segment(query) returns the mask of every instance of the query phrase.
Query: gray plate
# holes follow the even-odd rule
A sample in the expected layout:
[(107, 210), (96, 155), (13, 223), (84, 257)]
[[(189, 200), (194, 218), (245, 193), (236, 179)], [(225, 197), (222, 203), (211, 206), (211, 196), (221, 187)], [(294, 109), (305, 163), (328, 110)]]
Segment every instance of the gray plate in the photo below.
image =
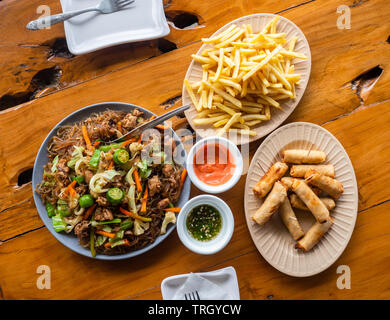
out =
[[(92, 257), (89, 249), (82, 247), (78, 242), (77, 237), (73, 234), (67, 234), (63, 232), (57, 234), (52, 225), (51, 218), (48, 217), (46, 209), (40, 197), (35, 191), (35, 186), (42, 181), (43, 171), (43, 167), (48, 161), (48, 154), (47, 150), (49, 142), (56, 133), (59, 127), (65, 125), (79, 122), (87, 118), (93, 113), (97, 113), (102, 112), (108, 109), (120, 111), (130, 111), (136, 108), (144, 112), (145, 115), (149, 117), (155, 114), (141, 107), (125, 103), (113, 102), (105, 102), (92, 105), (79, 109), (65, 118), (54, 127), (45, 139), (38, 152), (34, 165), (32, 180), (33, 191), (33, 195), (36, 207), (41, 218), (47, 228), (57, 240), (70, 249), (80, 254), (88, 257)], [(175, 227), (175, 225), (170, 224), (167, 230), (166, 234), (160, 236), (151, 244), (141, 249), (124, 254), (111, 256), (98, 254), (94, 258), (104, 260), (118, 260), (130, 258), (141, 254), (152, 249), (168, 237)], [(190, 194), (190, 180), (186, 179), (177, 207), (182, 207), (188, 201)], [(173, 131), (173, 136), (176, 141), (176, 144), (183, 160), (181, 163), (184, 167), (185, 163), (186, 153), (180, 140), (177, 135)]]

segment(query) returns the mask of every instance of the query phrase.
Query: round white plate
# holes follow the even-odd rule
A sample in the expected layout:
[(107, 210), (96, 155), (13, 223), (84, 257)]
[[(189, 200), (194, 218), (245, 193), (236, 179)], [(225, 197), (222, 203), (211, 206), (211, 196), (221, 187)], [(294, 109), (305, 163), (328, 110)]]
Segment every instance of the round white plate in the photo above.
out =
[[(356, 178), (352, 164), (346, 152), (340, 142), (327, 130), (317, 125), (304, 122), (296, 122), (281, 127), (268, 136), (260, 146), (254, 156), (247, 175), (245, 190), (245, 211), (247, 223), (251, 236), (257, 248), (263, 257), (274, 267), (280, 271), (289, 275), (299, 277), (305, 277), (320, 273), (334, 263), (344, 250), (348, 243), (353, 231), (357, 215), (358, 201), (358, 192)], [(251, 220), (251, 217), (264, 201), (253, 194), (252, 189), (257, 182), (276, 161), (281, 161), (280, 151), (292, 148), (297, 149), (306, 149), (323, 150), (327, 155), (326, 163), (334, 165), (337, 179), (344, 185), (344, 194), (337, 200), (335, 209), (331, 211), (331, 215), (334, 219), (334, 224), (317, 245), (310, 251), (306, 253), (295, 249), (295, 242), (283, 224), (277, 212), (268, 223), (261, 227)], [(315, 221), (311, 213), (293, 209), (304, 231), (308, 230)]]
[[(281, 16), (277, 24), (277, 32), (286, 33), (286, 37), (288, 41), (293, 37), (297, 37), (295, 51), (306, 55), (307, 59), (303, 60), (293, 58), (292, 63), (295, 67), (295, 73), (301, 74), (301, 80), (300, 84), (296, 86), (296, 100), (290, 99), (280, 101), (283, 110), (271, 108), (271, 120), (263, 122), (252, 129), (258, 134), (253, 137), (249, 137), (249, 142), (257, 140), (268, 134), (280, 125), (293, 111), (302, 97), (308, 83), (311, 69), (311, 56), (309, 44), (301, 30), (292, 22)], [(214, 33), (211, 37), (215, 36), (222, 32), (233, 24), (240, 25), (251, 24), (254, 32), (260, 32), (267, 23), (276, 16), (272, 14), (260, 13), (242, 17), (227, 24)], [(188, 121), (193, 129), (203, 138), (216, 135), (216, 129), (210, 125), (200, 126), (194, 125), (193, 121), (196, 117), (197, 113), (184, 86), (183, 85), (182, 94), (183, 104), (191, 104), (191, 108), (185, 112)], [(202, 68), (200, 63), (192, 61), (186, 74), (185, 78), (191, 83), (200, 81), (202, 77)], [(238, 139), (234, 137), (229, 137), (235, 144), (248, 143), (247, 139), (241, 141), (239, 134)], [(200, 54), (203, 50), (211, 47), (211, 44), (203, 44), (196, 54)]]

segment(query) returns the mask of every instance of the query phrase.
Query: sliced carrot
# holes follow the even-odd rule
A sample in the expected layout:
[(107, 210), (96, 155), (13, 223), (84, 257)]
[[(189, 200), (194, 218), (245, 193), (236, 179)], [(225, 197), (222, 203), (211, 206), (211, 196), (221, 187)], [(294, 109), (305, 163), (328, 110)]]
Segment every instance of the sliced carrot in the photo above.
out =
[[(73, 180), (66, 188), (64, 191), (62, 198), (65, 198), (67, 194), (71, 193), (74, 194), (75, 192), (75, 190), (73, 189), (77, 182), (76, 180)], [(71, 191), (73, 190), (74, 192)]]
[(115, 238), (115, 234), (113, 233), (108, 232), (101, 230), (97, 230), (96, 233), (110, 238)]
[(86, 220), (89, 218), (97, 205), (96, 203), (94, 204), (90, 207), (89, 207), (84, 216), (83, 219)]
[(142, 139), (142, 133), (141, 133), (138, 138), (137, 143), (141, 143)]
[(122, 124), (120, 120), (117, 124), (118, 130), (118, 131), (122, 132)]
[(98, 140), (94, 142), (93, 146), (95, 149), (98, 145), (99, 147), (99, 144), (102, 142)]
[(153, 120), (157, 117), (154, 115), (153, 115), (149, 118), (149, 121)]
[(143, 213), (146, 213), (146, 208), (148, 196), (148, 189), (146, 186), (144, 194), (142, 201), (141, 210), (139, 210)]
[(107, 169), (108, 170), (110, 170), (113, 166), (114, 162), (112, 159)]
[(120, 208), (120, 211), (124, 214), (129, 216), (135, 219), (142, 220), (140, 221), (149, 222), (153, 220), (151, 218), (143, 217), (139, 215), (136, 213), (131, 212), (126, 210), (122, 208)]
[(131, 138), (123, 142), (121, 146), (124, 147), (128, 145), (133, 142), (134, 142), (138, 140), (134, 137), (132, 138)]
[(136, 184), (137, 190), (138, 192), (142, 192), (142, 187), (140, 178), (138, 173), (138, 169), (135, 169), (133, 173)]
[(177, 207), (173, 207), (175, 208), (169, 208), (163, 209), (164, 211), (169, 212), (179, 213), (181, 210), (181, 208)]
[(87, 146), (87, 149), (91, 149), (91, 143), (90, 139), (88, 135), (87, 127), (84, 124), (82, 127), (82, 132), (85, 142)]
[[(124, 243), (123, 245), (125, 245), (130, 246), (130, 242), (126, 239), (123, 239)], [(103, 245), (107, 248), (111, 247), (111, 243), (109, 242), (108, 242)]]
[(183, 186), (186, 179), (187, 174), (187, 170), (184, 168), (181, 174), (180, 183), (180, 188), (181, 190)]
[(167, 126), (160, 124), (158, 125), (157, 125), (154, 127), (161, 130), (165, 130), (168, 129), (168, 126)]

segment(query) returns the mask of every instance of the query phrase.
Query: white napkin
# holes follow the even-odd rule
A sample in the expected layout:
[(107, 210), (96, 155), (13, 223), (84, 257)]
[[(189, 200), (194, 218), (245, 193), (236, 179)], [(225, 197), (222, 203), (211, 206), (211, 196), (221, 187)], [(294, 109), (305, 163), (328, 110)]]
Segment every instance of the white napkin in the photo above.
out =
[(224, 290), (217, 284), (205, 278), (198, 274), (190, 273), (186, 280), (183, 284), (176, 292), (172, 298), (172, 300), (185, 300), (185, 294), (194, 293), (197, 291), (201, 300), (231, 300), (233, 299), (232, 295)]

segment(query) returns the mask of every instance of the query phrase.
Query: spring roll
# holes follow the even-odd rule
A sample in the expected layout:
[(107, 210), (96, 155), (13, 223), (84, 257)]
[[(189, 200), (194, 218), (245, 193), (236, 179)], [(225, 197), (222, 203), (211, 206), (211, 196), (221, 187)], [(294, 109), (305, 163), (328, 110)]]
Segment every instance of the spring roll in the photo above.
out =
[(295, 179), (290, 177), (283, 177), (281, 180), (282, 183), (289, 189), (291, 189), (293, 183)]
[(308, 230), (304, 237), (299, 240), (296, 245), (296, 249), (297, 248), (301, 249), (306, 252), (310, 250), (319, 242), (322, 237), (329, 229), (332, 225), (333, 223), (333, 219), (334, 218), (330, 217), (325, 222), (321, 224), (322, 223), (317, 222)]
[(287, 197), (283, 202), (280, 207), (279, 212), (280, 215), (284, 224), (292, 236), (294, 240), (297, 240), (303, 237), (305, 233), (304, 232), (301, 227), (291, 206), (290, 202)]
[(335, 199), (338, 199), (340, 196), (344, 191), (343, 185), (337, 180), (324, 175), (313, 170), (309, 170), (306, 174), (305, 177), (306, 181), (310, 184), (317, 187)]
[(309, 209), (318, 222), (322, 223), (326, 222), (329, 217), (329, 212), (325, 205), (304, 181), (295, 178), (291, 188), (294, 193), (302, 200)]
[(286, 173), (288, 169), (288, 166), (284, 163), (280, 162), (276, 162), (257, 183), (253, 189), (253, 191), (257, 196), (261, 198), (265, 197), (272, 188), (275, 182), (279, 180)]
[(314, 150), (292, 149), (288, 150), (282, 151), (282, 161), (284, 162), (298, 164), (318, 164), (324, 162), (326, 159), (326, 154), (322, 151)]
[(260, 226), (265, 224), (272, 216), (277, 210), (281, 204), (287, 197), (287, 188), (284, 184), (279, 181), (276, 181), (271, 191), (259, 209), (255, 213), (252, 217), (252, 220), (259, 224)]
[(293, 165), (290, 170), (290, 175), (293, 177), (305, 177), (305, 174), (310, 170), (314, 170), (324, 175), (334, 178), (335, 174), (334, 166), (330, 164), (326, 165)]
[[(291, 190), (292, 185), (295, 179), (296, 178), (288, 177), (283, 177), (281, 180), (282, 183), (290, 190)], [(312, 190), (317, 196), (321, 194), (322, 192), (323, 191), (318, 188), (314, 187), (311, 187)], [(305, 182), (306, 184), (306, 181), (302, 179), (299, 179), (299, 180)]]
[[(290, 200), (292, 207), (303, 210), (308, 211), (310, 211), (308, 207), (305, 204), (296, 194), (291, 194), (290, 196)], [(336, 204), (335, 205), (335, 201), (331, 198), (327, 197), (320, 197), (319, 199), (321, 200), (329, 211), (334, 209)]]

